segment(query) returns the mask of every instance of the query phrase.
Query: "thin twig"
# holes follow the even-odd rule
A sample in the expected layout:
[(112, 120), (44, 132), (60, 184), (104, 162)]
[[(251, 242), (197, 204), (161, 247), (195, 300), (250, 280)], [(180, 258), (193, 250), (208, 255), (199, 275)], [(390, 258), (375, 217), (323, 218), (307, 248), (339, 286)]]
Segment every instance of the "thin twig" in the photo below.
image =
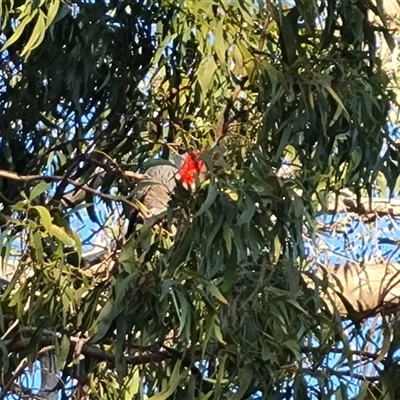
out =
[[(21, 360), (21, 361), (16, 368), (14, 373), (7, 383), (3, 388), (2, 392), (0, 394), (0, 400), (4, 400), (7, 395), (16, 379), (22, 374), (28, 362), (28, 358), (26, 356), (25, 358)], [(50, 344), (50, 346), (43, 347), (43, 348), (39, 350), (38, 355), (42, 354), (49, 351), (54, 350), (54, 346)]]
[(16, 368), (14, 373), (3, 388), (3, 389), (0, 394), (0, 400), (4, 400), (7, 395), (8, 395), (10, 390), (13, 385), (14, 381), (22, 374), (27, 364), (27, 357), (23, 358)]
[[(41, 180), (47, 182), (60, 182), (65, 181), (74, 186), (85, 191), (101, 198), (113, 201), (119, 201), (137, 210), (136, 204), (128, 200), (123, 198), (119, 198), (115, 196), (106, 194), (98, 191), (92, 188), (86, 184), (82, 184), (76, 181), (69, 178), (65, 178), (64, 176), (48, 175), (20, 175), (16, 173), (10, 171), (4, 170), (0, 170), (0, 177), (12, 180), (26, 183), (34, 181)], [(140, 180), (144, 179), (143, 175), (131, 172), (126, 172), (125, 175), (130, 178)]]
[(227, 133), (229, 126), (229, 114), (236, 100), (248, 79), (247, 77), (244, 77), (240, 83), (236, 85), (235, 89), (227, 100), (227, 103), (224, 110), (221, 115), (215, 129), (215, 145), (218, 145), (221, 140)]
[(4, 340), (12, 331), (19, 323), (19, 319), (16, 319), (7, 330), (1, 337), (1, 340)]

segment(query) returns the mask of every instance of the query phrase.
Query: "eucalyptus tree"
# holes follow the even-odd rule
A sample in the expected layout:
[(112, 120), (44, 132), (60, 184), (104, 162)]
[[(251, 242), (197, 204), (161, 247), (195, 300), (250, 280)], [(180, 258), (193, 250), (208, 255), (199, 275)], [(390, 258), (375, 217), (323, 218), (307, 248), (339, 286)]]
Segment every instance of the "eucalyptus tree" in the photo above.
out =
[[(2, 397), (11, 392), (22, 396), (31, 391), (18, 379), (35, 360), (52, 354), (57, 365), (42, 372), (49, 391), (65, 390), (65, 384), (72, 378), (74, 398), (179, 399), (315, 398), (352, 397), (347, 381), (351, 376), (356, 391), (375, 397), (395, 395), (395, 354), (398, 342), (395, 326), (397, 275), (381, 274), (378, 283), (390, 281), (382, 290), (367, 293), (348, 274), (363, 274), (359, 265), (331, 265), (320, 260), (321, 231), (333, 231), (336, 225), (321, 222), (320, 216), (342, 210), (372, 222), (377, 215), (369, 198), (378, 191), (397, 193), (399, 152), (397, 143), (390, 135), (385, 122), (397, 94), (390, 74), (377, 55), (377, 36), (393, 50), (396, 45), (386, 22), (382, 1), (296, 1), (293, 6), (277, 2), (227, 1), (110, 1), (6, 0), (0, 3), (1, 36), (0, 109), (1, 246), (4, 276), (11, 281), (3, 286), (0, 307)], [(162, 224), (138, 227), (128, 241), (124, 241), (125, 217), (140, 206), (134, 195), (143, 188), (143, 170), (190, 150), (200, 150), (210, 176), (193, 193), (177, 189)], [(369, 352), (351, 347), (352, 334), (359, 332), (367, 316), (383, 315), (385, 344)], [(370, 376), (357, 371), (371, 359), (380, 367)], [(55, 371), (62, 371), (59, 379), (48, 377)], [(102, 250), (87, 253), (91, 244)], [(332, 356), (342, 354), (332, 365)]]

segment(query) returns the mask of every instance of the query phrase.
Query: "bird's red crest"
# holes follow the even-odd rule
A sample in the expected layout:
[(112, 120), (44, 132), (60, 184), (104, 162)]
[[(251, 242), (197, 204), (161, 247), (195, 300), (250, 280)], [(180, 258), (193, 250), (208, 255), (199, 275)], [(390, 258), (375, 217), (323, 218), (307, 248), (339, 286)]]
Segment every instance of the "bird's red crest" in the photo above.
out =
[(196, 182), (196, 177), (198, 177), (204, 165), (204, 162), (198, 158), (198, 154), (194, 153), (189, 153), (184, 159), (182, 163), (181, 167), (179, 171), (180, 179), (183, 184), (192, 185)]

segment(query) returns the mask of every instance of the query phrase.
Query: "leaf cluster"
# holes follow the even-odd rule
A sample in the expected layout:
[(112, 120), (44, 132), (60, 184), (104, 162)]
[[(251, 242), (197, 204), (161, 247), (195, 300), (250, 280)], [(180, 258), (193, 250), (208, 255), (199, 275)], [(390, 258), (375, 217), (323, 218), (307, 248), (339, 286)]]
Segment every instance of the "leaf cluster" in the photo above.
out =
[[(324, 399), (346, 386), (344, 381), (331, 385), (324, 357), (340, 342), (344, 343), (344, 364), (353, 357), (338, 315), (330, 313), (319, 291), (326, 291), (327, 281), (315, 279), (315, 291), (306, 285), (301, 274), (309, 266), (303, 237), (315, 235), (316, 216), (325, 207), (328, 194), (346, 188), (371, 194), (378, 176), (383, 176), (389, 192), (394, 190), (398, 175), (399, 149), (384, 127), (393, 96), (388, 79), (376, 54), (375, 32), (383, 32), (391, 44), (381, 9), (368, 1), (296, 1), (292, 8), (270, 2), (180, 1), (142, 1), (112, 0), (105, 2), (43, 0), (39, 1), (2, 1), (0, 7), (2, 27), (0, 93), (0, 181), (3, 206), (1, 239), (3, 263), (14, 261), (17, 272), (1, 296), (0, 330), (3, 337), (1, 365), (2, 385), (16, 378), (12, 371), (27, 355), (32, 362), (44, 346), (51, 345), (64, 378), (73, 377), (90, 398), (212, 399), (244, 399), (259, 395), (268, 398), (311, 398), (310, 375), (318, 381), (311, 389)], [(194, 193), (177, 192), (163, 226), (140, 230), (121, 247), (122, 223), (136, 191), (128, 172), (142, 172), (146, 161), (157, 155), (164, 159), (192, 148), (204, 148), (211, 178)], [(102, 234), (110, 234), (118, 245), (106, 274), (92, 274), (82, 267), (83, 247), (89, 243), (74, 225), (97, 225)], [(231, 91), (239, 84), (243, 90), (227, 109)], [(220, 116), (227, 132), (215, 141)], [(28, 176), (44, 175), (43, 182), (33, 186)], [(285, 164), (291, 168), (290, 177), (278, 173)], [(12, 172), (25, 179), (11, 179), (3, 171)], [(377, 17), (373, 25), (369, 20), (370, 12)]]

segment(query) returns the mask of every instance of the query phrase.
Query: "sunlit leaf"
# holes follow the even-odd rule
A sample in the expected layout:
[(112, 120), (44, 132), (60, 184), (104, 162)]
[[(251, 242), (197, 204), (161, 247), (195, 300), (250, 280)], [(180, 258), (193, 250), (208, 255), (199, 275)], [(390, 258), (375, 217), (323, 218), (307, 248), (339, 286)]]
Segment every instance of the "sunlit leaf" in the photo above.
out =
[(28, 41), (24, 47), (21, 53), (22, 57), (28, 54), (38, 46), (39, 46), (43, 39), (45, 34), (46, 26), (46, 18), (43, 12), (40, 11), (34, 28), (32, 33)]
[(19, 24), (13, 35), (9, 37), (9, 38), (4, 44), (1, 49), (1, 51), (3, 51), (16, 42), (20, 37), (25, 30), (26, 26), (33, 20), (38, 12), (37, 8), (32, 13), (26, 16)]
[(52, 222), (53, 218), (51, 216), (49, 211), (43, 206), (33, 206), (32, 208), (38, 211), (40, 217), (40, 221), (47, 232), (49, 232), (51, 231), (53, 226)]
[(214, 44), (215, 50), (222, 67), (225, 67), (226, 63), (225, 54), (227, 47), (224, 40), (223, 33), (223, 29), (224, 21), (222, 18), (217, 24), (214, 35), (215, 37), (214, 41), (215, 40)]
[(51, 186), (52, 185), (44, 182), (40, 182), (39, 184), (34, 187), (30, 193), (29, 198), (30, 202), (31, 201), (35, 199), (41, 195), (43, 193), (49, 190)]
[(75, 241), (65, 230), (65, 229), (56, 225), (52, 224), (50, 230), (49, 229), (50, 234), (54, 236), (67, 246), (73, 246), (75, 245)]
[(52, 24), (54, 20), (57, 15), (60, 5), (61, 5), (59, 1), (55, 0), (53, 0), (50, 4), (49, 8), (48, 9), (46, 20), (46, 28), (47, 28)]
[(221, 293), (218, 289), (218, 288), (211, 284), (211, 285), (208, 286), (208, 290), (222, 303), (226, 305), (228, 305), (228, 301), (226, 299)]
[(213, 57), (211, 56), (207, 56), (203, 61), (199, 68), (197, 75), (197, 78), (201, 88), (203, 96), (205, 96), (210, 88), (210, 87), (212, 83), (217, 66)]

